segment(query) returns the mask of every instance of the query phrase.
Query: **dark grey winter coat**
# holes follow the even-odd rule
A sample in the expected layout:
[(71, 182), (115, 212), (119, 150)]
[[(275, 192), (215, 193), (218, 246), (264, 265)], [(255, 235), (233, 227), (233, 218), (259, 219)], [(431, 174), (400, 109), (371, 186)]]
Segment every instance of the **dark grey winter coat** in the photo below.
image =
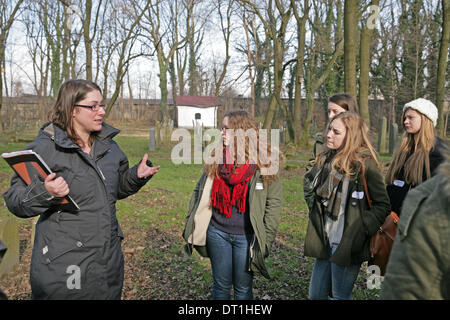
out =
[(43, 181), (34, 180), (28, 187), (15, 173), (11, 181), (11, 188), (3, 195), (9, 210), (18, 217), (26, 218), (40, 215), (37, 224), (31, 262), (30, 277), (33, 299), (120, 299), (124, 274), (124, 261), (121, 246), (123, 235), (117, 220), (115, 204), (118, 199), (122, 199), (137, 192), (149, 179), (141, 179), (137, 177), (137, 165), (130, 169), (126, 156), (112, 138), (120, 132), (105, 123), (94, 144), (92, 159), (70, 140), (66, 133), (54, 124), (48, 124), (41, 129), (36, 140), (26, 147), (38, 153), (58, 176), (62, 176), (69, 185), (70, 195), (81, 208), (76, 212), (66, 212), (55, 204), (58, 199), (53, 199), (44, 186)]

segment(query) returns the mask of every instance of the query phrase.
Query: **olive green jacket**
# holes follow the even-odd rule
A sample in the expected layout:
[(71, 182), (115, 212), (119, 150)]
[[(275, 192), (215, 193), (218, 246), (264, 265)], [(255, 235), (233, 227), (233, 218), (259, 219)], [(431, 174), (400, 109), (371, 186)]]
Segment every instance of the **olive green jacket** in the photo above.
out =
[[(249, 183), (249, 197), (250, 221), (254, 232), (254, 236), (251, 243), (249, 261), (249, 268), (253, 271), (258, 271), (267, 278), (270, 278), (264, 260), (269, 254), (276, 235), (277, 229), (280, 222), (280, 216), (282, 200), (282, 186), (279, 177), (267, 186), (263, 184), (262, 177), (258, 169), (253, 176)], [(185, 250), (188, 255), (192, 255), (192, 246), (196, 249), (201, 256), (208, 257), (206, 242), (206, 234), (212, 214), (212, 210), (210, 206), (210, 198), (212, 186), (212, 179), (203, 174), (197, 184), (190, 201), (183, 237), (186, 241)]]
[(446, 161), (440, 168), (437, 175), (421, 184), (409, 192), (403, 203), (398, 230), (387, 267), (386, 275), (382, 284), (381, 299), (450, 299), (450, 161)]
[(309, 256), (322, 259), (329, 259), (330, 262), (343, 266), (347, 266), (361, 263), (368, 260), (370, 257), (369, 245), (371, 236), (376, 232), (383, 223), (390, 210), (390, 205), (383, 178), (378, 167), (373, 159), (370, 158), (365, 161), (365, 175), (369, 193), (372, 203), (372, 208), (368, 208), (367, 196), (365, 195), (363, 182), (360, 173), (360, 164), (355, 168), (355, 172), (358, 172), (355, 179), (350, 180), (348, 189), (344, 220), (344, 229), (341, 241), (335, 253), (329, 258), (329, 245), (326, 233), (324, 229), (325, 219), (321, 206), (315, 195), (314, 182), (319, 173), (321, 168), (314, 166), (310, 171), (305, 174), (304, 183), (304, 193), (305, 199), (309, 208), (309, 221), (305, 240), (304, 251), (305, 256)]

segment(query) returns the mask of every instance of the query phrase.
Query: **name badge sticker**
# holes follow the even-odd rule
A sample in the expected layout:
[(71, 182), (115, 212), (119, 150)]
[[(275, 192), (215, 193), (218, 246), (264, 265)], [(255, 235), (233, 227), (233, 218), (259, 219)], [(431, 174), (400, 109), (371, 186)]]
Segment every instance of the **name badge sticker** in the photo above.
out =
[(394, 179), (393, 184), (398, 187), (403, 187), (405, 185), (405, 181), (399, 180), (395, 180)]
[(364, 193), (363, 191), (359, 192), (355, 191), (352, 194), (352, 198), (361, 200), (362, 199), (364, 198)]
[(255, 188), (255, 190), (263, 190), (264, 188), (264, 186), (262, 182), (257, 182)]

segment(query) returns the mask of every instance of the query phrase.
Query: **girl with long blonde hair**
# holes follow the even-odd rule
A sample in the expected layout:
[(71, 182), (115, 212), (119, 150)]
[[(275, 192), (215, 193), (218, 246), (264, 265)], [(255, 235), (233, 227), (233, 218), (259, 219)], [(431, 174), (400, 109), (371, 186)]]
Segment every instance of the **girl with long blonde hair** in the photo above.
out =
[[(269, 255), (276, 233), (280, 219), (282, 193), (281, 184), (277, 174), (264, 174), (264, 169), (271, 164), (260, 156), (261, 152), (253, 153), (252, 148), (259, 147), (260, 137), (256, 123), (246, 111), (230, 111), (224, 116), (221, 136), (223, 141), (223, 161), (207, 164), (191, 199), (183, 237), (186, 241), (186, 252), (191, 255), (193, 246), (202, 256), (209, 257), (211, 261), (213, 281), (212, 290), (212, 299), (231, 299), (231, 290), (234, 286), (234, 299), (253, 299), (252, 281), (254, 271), (259, 271), (263, 276), (270, 278), (263, 259)], [(239, 134), (244, 134), (244, 138), (240, 139)]]
[[(367, 261), (370, 257), (369, 244), (371, 235), (375, 233), (382, 224), (389, 211), (389, 202), (376, 153), (370, 141), (365, 124), (358, 114), (351, 112), (343, 112), (333, 117), (328, 126), (326, 146), (325, 150), (317, 156), (314, 167), (304, 177), (304, 195), (309, 208), (309, 220), (305, 242), (305, 255), (316, 258), (309, 287), (309, 299), (352, 299), (352, 290), (362, 262)], [(367, 182), (369, 195), (365, 194), (361, 175), (364, 175)], [(367, 200), (368, 196), (372, 201), (372, 207), (369, 207)]]
[(391, 204), (391, 210), (400, 215), (403, 202), (409, 190), (420, 184), (434, 175), (437, 167), (445, 160), (441, 150), (447, 147), (442, 140), (436, 136), (434, 128), (437, 122), (438, 115), (438, 111), (436, 107), (431, 101), (421, 98), (405, 103), (402, 114), (402, 122), (404, 133), (401, 143), (394, 155), (386, 176), (387, 189)]

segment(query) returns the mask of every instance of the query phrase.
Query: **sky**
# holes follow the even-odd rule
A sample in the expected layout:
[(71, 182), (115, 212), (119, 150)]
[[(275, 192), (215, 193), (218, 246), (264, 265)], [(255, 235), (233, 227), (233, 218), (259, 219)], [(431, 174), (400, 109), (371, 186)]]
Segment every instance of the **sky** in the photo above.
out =
[[(11, 86), (13, 82), (18, 81), (22, 82), (22, 89), (24, 94), (35, 94), (32, 82), (33, 77), (32, 60), (26, 44), (26, 34), (25, 29), (21, 22), (16, 20), (12, 27), (7, 41), (6, 56), (6, 71), (7, 85), (11, 95)], [(149, 98), (151, 99), (160, 97), (159, 82), (159, 68), (155, 58), (148, 58), (140, 57), (135, 59), (130, 68), (130, 80), (133, 90), (133, 96), (138, 97), (140, 93), (142, 98)], [(213, 57), (217, 57), (218, 61), (224, 60), (225, 45), (222, 36), (217, 29), (217, 23), (210, 21), (209, 26), (210, 30), (206, 33), (203, 41), (204, 45), (201, 52), (200, 59), (203, 63), (209, 63)], [(243, 60), (239, 53), (234, 50), (233, 44), (231, 47), (232, 57), (231, 62), (228, 68), (228, 74), (232, 77), (237, 77), (242, 71), (242, 64), (237, 64), (237, 60)], [(235, 86), (239, 94), (246, 95), (250, 95), (250, 89), (249, 84), (239, 85)], [(72, 28), (79, 29), (81, 25), (79, 19), (73, 19)], [(123, 93), (128, 97), (128, 85)], [(80, 56), (78, 59), (80, 63), (84, 58)], [(248, 76), (247, 72), (243, 78), (243, 82)], [(80, 43), (79, 48), (84, 47), (83, 43)], [(109, 79), (110, 85), (114, 79)], [(123, 81), (127, 81), (126, 77)]]

